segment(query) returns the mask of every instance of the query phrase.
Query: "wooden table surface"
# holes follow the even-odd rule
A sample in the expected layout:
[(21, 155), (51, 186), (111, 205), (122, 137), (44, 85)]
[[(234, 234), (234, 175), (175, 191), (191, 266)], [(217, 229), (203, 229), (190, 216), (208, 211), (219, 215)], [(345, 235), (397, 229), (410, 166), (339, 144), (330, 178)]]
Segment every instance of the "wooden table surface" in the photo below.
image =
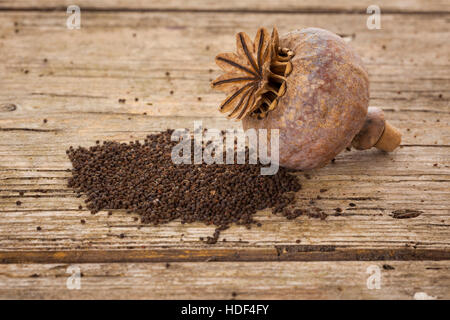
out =
[[(424, 296), (441, 299), (450, 298), (450, 28), (450, 9), (447, 0), (377, 1), (381, 8), (381, 30), (368, 30), (366, 9), (373, 1), (300, 0), (268, 1), (255, 0), (201, 1), (186, 0), (126, 1), (2, 0), (0, 7), (0, 298), (101, 298), (152, 298), (295, 299), (314, 298), (333, 299), (366, 298), (411, 299)], [(317, 205), (330, 214), (337, 206), (344, 209), (342, 216), (330, 216), (325, 220), (300, 217), (290, 222), (265, 210), (255, 216), (263, 223), (261, 228), (232, 227), (224, 232), (216, 245), (206, 245), (198, 237), (212, 234), (213, 228), (200, 224), (181, 225), (178, 221), (157, 227), (141, 225), (133, 220), (135, 215), (117, 211), (110, 217), (103, 211), (95, 215), (77, 207), (85, 202), (66, 187), (71, 165), (64, 151), (70, 146), (91, 146), (98, 140), (130, 141), (167, 128), (193, 127), (193, 120), (202, 120), (205, 127), (221, 128), (238, 127), (239, 123), (226, 120), (216, 109), (224, 95), (211, 91), (209, 82), (219, 74), (213, 58), (219, 52), (235, 50), (234, 33), (243, 30), (253, 36), (260, 25), (271, 29), (274, 24), (283, 33), (293, 29), (314, 26), (328, 29), (342, 36), (359, 52), (368, 68), (371, 82), (371, 106), (380, 106), (391, 123), (403, 132), (402, 146), (394, 153), (384, 154), (375, 150), (345, 152), (337, 157), (335, 163), (322, 169), (297, 174), (304, 188), (295, 197), (303, 205), (320, 194)], [(81, 7), (81, 30), (68, 30), (66, 7), (73, 2)], [(69, 266), (81, 269), (81, 290), (68, 290)], [(406, 209), (422, 211), (418, 218), (394, 219), (391, 212)], [(375, 275), (381, 282), (378, 290), (366, 284)]]

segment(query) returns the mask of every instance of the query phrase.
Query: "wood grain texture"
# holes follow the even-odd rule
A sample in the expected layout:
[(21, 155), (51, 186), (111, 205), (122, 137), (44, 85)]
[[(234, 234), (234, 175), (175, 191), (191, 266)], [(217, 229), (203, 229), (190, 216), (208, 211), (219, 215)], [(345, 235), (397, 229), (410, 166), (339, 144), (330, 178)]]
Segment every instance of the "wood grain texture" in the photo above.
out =
[[(228, 298), (234, 289), (243, 298), (381, 298), (411, 298), (417, 290), (442, 298), (448, 298), (448, 263), (450, 251), (450, 76), (450, 49), (444, 40), (450, 37), (450, 15), (443, 1), (382, 1), (382, 30), (367, 30), (366, 1), (321, 1), (311, 5), (309, 1), (231, 1), (227, 2), (167, 1), (79, 1), (82, 11), (82, 28), (75, 31), (65, 28), (67, 1), (8, 1), (0, 1), (0, 73), (5, 76), (0, 77), (0, 297), (47, 298), (104, 298), (109, 291), (111, 297), (159, 298), (208, 297), (213, 292), (220, 298)], [(240, 123), (226, 120), (216, 109), (224, 95), (211, 91), (209, 82), (220, 73), (212, 58), (218, 53), (234, 49), (234, 34), (242, 30), (252, 35), (260, 25), (269, 28), (276, 24), (281, 33), (297, 28), (316, 26), (338, 33), (359, 52), (368, 68), (371, 82), (371, 105), (384, 108), (387, 120), (403, 132), (402, 147), (390, 155), (375, 150), (343, 152), (334, 163), (320, 170), (297, 174), (304, 188), (296, 195), (297, 206), (308, 207), (311, 199), (329, 215), (325, 221), (303, 217), (288, 221), (265, 210), (255, 215), (263, 227), (249, 230), (237, 225), (223, 232), (218, 244), (211, 246), (199, 241), (199, 237), (210, 235), (214, 228), (198, 224), (182, 225), (177, 221), (158, 227), (141, 225), (133, 220), (135, 215), (117, 211), (110, 217), (104, 211), (94, 215), (77, 207), (84, 202), (66, 187), (70, 165), (64, 151), (71, 145), (91, 146), (97, 140), (111, 139), (121, 141), (142, 139), (148, 134), (169, 128), (192, 128), (194, 120), (202, 120), (205, 127), (238, 128)], [(398, 260), (390, 281), (395, 286), (375, 292), (364, 291), (367, 263), (358, 260)], [(64, 289), (65, 269), (56, 263), (86, 263), (87, 291), (74, 292)], [(165, 275), (155, 284), (151, 275), (164, 271), (161, 262), (178, 261), (179, 274), (166, 290), (154, 290), (164, 285)], [(410, 219), (394, 219), (391, 212), (404, 209), (421, 210), (421, 215)], [(116, 276), (108, 277), (107, 272), (124, 275), (120, 280), (120, 290), (114, 291)], [(190, 278), (199, 290), (195, 293), (186, 289)], [(325, 277), (311, 277), (321, 270), (329, 270)], [(360, 284), (354, 284), (355, 267), (359, 271)], [(216, 277), (229, 269), (224, 283)], [(208, 281), (218, 282), (218, 287), (207, 289)], [(294, 286), (294, 278), (309, 286)], [(340, 216), (333, 215), (338, 207), (344, 210)], [(280, 275), (270, 280), (264, 275)]]
[[(1, 79), (0, 93), (4, 108), (0, 120), (0, 169), (2, 216), (0, 239), (4, 250), (138, 249), (165, 246), (173, 248), (207, 248), (198, 238), (210, 234), (214, 228), (196, 224), (182, 227), (177, 221), (160, 227), (141, 226), (122, 212), (109, 217), (103, 212), (94, 216), (77, 208), (81, 201), (66, 186), (70, 164), (64, 152), (71, 145), (92, 145), (96, 140), (111, 139), (122, 141), (144, 138), (146, 134), (167, 128), (192, 127), (194, 120), (202, 120), (205, 126), (218, 128), (237, 127), (239, 123), (228, 121), (215, 110), (222, 96), (209, 90), (209, 80), (218, 74), (211, 57), (224, 48), (234, 48), (232, 33), (240, 30), (251, 31), (260, 22), (260, 16), (251, 14), (224, 16), (205, 13), (87, 13), (80, 31), (68, 31), (62, 24), (65, 14), (53, 13), (7, 13), (1, 50), (2, 68), (10, 77)], [(372, 105), (383, 106), (390, 121), (404, 132), (403, 147), (389, 156), (376, 151), (346, 152), (338, 157), (335, 164), (309, 173), (311, 180), (298, 173), (304, 188), (298, 195), (298, 205), (307, 207), (310, 199), (320, 195), (317, 205), (332, 215), (336, 206), (344, 209), (344, 215), (323, 221), (302, 217), (293, 222), (271, 215), (267, 210), (257, 215), (264, 227), (250, 230), (236, 226), (224, 232), (228, 244), (220, 246), (268, 247), (300, 241), (306, 245), (334, 245), (353, 248), (402, 248), (409, 246), (417, 248), (448, 249), (449, 244), (450, 116), (448, 107), (449, 81), (445, 67), (450, 55), (440, 39), (449, 32), (446, 17), (430, 17), (419, 19), (403, 15), (390, 15), (385, 18), (385, 30), (381, 32), (366, 30), (363, 17), (352, 15), (278, 15), (266, 15), (265, 25), (283, 25), (282, 32), (295, 27), (300, 20), (305, 26), (321, 20), (322, 27), (347, 35), (368, 65), (372, 82)], [(391, 211), (400, 209), (415, 209), (425, 212), (417, 218), (401, 220), (391, 218)], [(401, 35), (394, 40), (390, 32), (401, 28)], [(18, 22), (19, 34), (13, 31), (14, 22)], [(119, 98), (127, 99), (124, 104), (118, 103)], [(86, 219), (86, 225), (81, 225), (80, 219)]]
[[(164, 263), (145, 264), (140, 263), (92, 264), (77, 265), (82, 273), (80, 290), (67, 290), (66, 282), (71, 273), (67, 273), (68, 264), (45, 264), (41, 265), (25, 264), (0, 265), (0, 299), (13, 296), (23, 299), (201, 299), (381, 299), (413, 299), (418, 292), (423, 292), (435, 299), (449, 299), (450, 261), (432, 262), (406, 262), (387, 261), (383, 262), (288, 262), (240, 263), (236, 262), (182, 263), (171, 263), (168, 269)], [(366, 269), (371, 266), (380, 270), (380, 289), (368, 289), (367, 280), (373, 271)]]

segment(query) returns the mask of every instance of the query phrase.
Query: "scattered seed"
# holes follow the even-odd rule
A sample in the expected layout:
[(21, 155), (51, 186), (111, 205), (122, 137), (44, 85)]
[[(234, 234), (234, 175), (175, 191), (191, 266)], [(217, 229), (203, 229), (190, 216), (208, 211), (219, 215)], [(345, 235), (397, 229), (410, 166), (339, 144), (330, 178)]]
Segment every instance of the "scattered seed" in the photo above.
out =
[(317, 207), (314, 207), (312, 211), (309, 211), (309, 210), (306, 212), (307, 216), (311, 218), (315, 218), (319, 219), (324, 220), (326, 219), (328, 215), (321, 209)]
[(292, 220), (304, 214), (307, 211), (297, 208), (293, 210), (289, 208), (285, 208), (282, 210), (282, 214), (286, 219), (291, 220)]

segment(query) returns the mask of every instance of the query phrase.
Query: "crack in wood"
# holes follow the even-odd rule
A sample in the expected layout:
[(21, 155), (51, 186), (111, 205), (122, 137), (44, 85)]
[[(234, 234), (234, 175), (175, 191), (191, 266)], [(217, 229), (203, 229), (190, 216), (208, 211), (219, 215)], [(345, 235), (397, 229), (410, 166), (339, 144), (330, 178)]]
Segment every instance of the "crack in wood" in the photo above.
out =
[(62, 130), (58, 129), (46, 129), (28, 128), (0, 128), (0, 131), (8, 132), (9, 131), (20, 131), (37, 132), (59, 132)]
[(58, 97), (78, 98), (86, 98), (101, 99), (105, 99), (109, 97), (104, 96), (83, 95), (69, 94), (62, 94), (50, 93), (32, 92), (31, 95), (43, 96)]
[[(84, 7), (83, 5), (83, 12), (102, 13), (197, 13), (220, 14), (287, 14), (291, 15), (298, 14), (336, 14), (367, 15), (366, 8), (358, 9), (354, 9), (338, 8), (334, 9), (312, 7), (300, 9), (293, 8), (287, 9), (264, 9), (220, 8), (216, 9), (174, 8), (137, 8), (129, 7), (117, 8)], [(59, 11), (64, 12), (68, 9), (64, 6), (42, 7), (22, 7), (20, 8), (4, 6), (5, 7), (0, 7), (0, 11), (13, 12), (55, 12)], [(414, 15), (429, 15), (444, 16), (450, 14), (450, 11), (441, 10), (437, 11), (400, 10), (386, 8), (388, 9), (383, 9), (383, 14)]]
[[(404, 112), (417, 112), (426, 113), (445, 114), (450, 114), (450, 111), (429, 110), (423, 109), (395, 109), (389, 108), (391, 109), (383, 108), (383, 111), (386, 112), (399, 112), (403, 113)], [(386, 100), (395, 100), (395, 98), (386, 98), (384, 99)], [(405, 97), (405, 100), (417, 100), (412, 98), (410, 99), (406, 99)], [(383, 99), (385, 98), (378, 98), (376, 99)]]

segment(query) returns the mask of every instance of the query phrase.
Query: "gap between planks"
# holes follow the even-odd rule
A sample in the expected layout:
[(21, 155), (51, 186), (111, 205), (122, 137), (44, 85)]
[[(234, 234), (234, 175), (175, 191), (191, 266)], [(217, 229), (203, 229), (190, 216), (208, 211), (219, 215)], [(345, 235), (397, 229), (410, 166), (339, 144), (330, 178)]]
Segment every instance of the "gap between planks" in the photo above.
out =
[(450, 260), (450, 250), (442, 250), (418, 249), (411, 248), (397, 249), (358, 249), (339, 247), (332, 245), (277, 245), (272, 248), (230, 249), (225, 248), (197, 249), (165, 249), (143, 250), (89, 250), (67, 251), (0, 251), (0, 264), (27, 263), (112, 263), (135, 262), (210, 262), (214, 261), (229, 262), (296, 261), (383, 261), (387, 260), (406, 261), (423, 261), (428, 260), (433, 261)]
[[(289, 14), (296, 13), (323, 13), (340, 14), (344, 13), (355, 14), (367, 14), (367, 8), (374, 3), (368, 0), (363, 1), (341, 0), (324, 0), (313, 2), (306, 0), (292, 0), (272, 1), (248, 0), (244, 1), (236, 0), (229, 0), (225, 2), (206, 0), (201, 1), (195, 0), (154, 0), (150, 1), (140, 0), (98, 0), (94, 2), (87, 0), (78, 0), (77, 4), (83, 11), (100, 12), (200, 12), (223, 13), (262, 13), (266, 14), (277, 13)], [(380, 0), (375, 4), (382, 8), (382, 13), (417, 14), (440, 14), (449, 12), (444, 0), (414, 0), (405, 2), (401, 0)], [(65, 12), (67, 7), (73, 2), (61, 0), (46, 0), (45, 4), (36, 5), (36, 1), (28, 0), (3, 0), (0, 6), (0, 10), (11, 11), (48, 11), (61, 10)]]
[[(366, 9), (333, 9), (319, 8), (291, 9), (272, 9), (268, 10), (260, 9), (245, 9), (241, 8), (237, 9), (227, 8), (220, 9), (168, 8), (122, 8), (92, 7), (84, 6), (82, 8), (83, 12), (92, 13), (197, 13), (220, 14), (284, 14), (288, 15), (299, 14), (344, 14), (367, 15)], [(0, 12), (55, 12), (60, 11), (65, 12), (68, 8), (65, 6), (54, 6), (52, 7), (24, 7), (20, 8), (10, 7), (0, 7)], [(439, 10), (433, 11), (425, 11), (389, 9), (383, 10), (383, 14), (421, 15), (446, 15), (450, 14), (450, 11)]]

